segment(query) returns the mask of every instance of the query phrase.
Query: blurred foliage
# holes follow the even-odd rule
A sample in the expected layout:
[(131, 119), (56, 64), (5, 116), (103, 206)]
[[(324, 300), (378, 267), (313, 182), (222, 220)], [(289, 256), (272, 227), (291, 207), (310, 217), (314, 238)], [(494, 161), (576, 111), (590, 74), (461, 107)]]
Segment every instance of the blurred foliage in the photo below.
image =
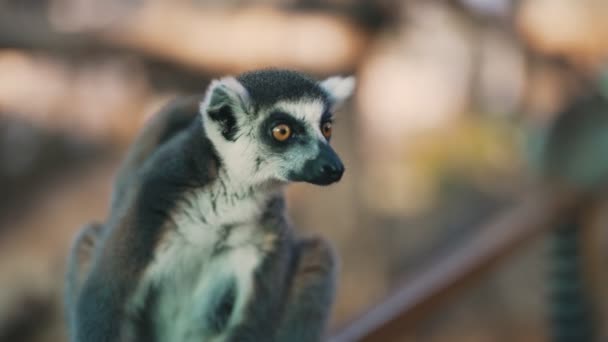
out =
[(435, 183), (437, 179), (442, 179), (444, 174), (458, 175), (478, 181), (478, 186), (490, 189), (496, 185), (495, 180), (498, 175), (512, 177), (523, 167), (520, 159), (522, 148), (521, 142), (522, 138), (521, 129), (512, 123), (497, 119), (484, 117), (476, 118), (468, 116), (418, 139), (408, 147), (409, 157), (415, 162), (412, 166), (417, 174), (428, 179), (428, 182)]

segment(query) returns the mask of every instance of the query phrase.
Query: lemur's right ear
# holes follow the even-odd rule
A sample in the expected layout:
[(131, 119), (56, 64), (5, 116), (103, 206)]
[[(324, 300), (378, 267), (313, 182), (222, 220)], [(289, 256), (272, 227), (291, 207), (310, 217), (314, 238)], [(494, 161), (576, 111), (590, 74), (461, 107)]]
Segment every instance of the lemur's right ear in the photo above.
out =
[(226, 77), (211, 82), (204, 99), (200, 106), (200, 111), (202, 115), (207, 115), (210, 120), (218, 125), (223, 136), (228, 140), (233, 140), (235, 135), (238, 130), (238, 118), (249, 112), (250, 108), (250, 101), (248, 92), (240, 82), (233, 77)]
[(350, 97), (354, 91), (356, 83), (356, 80), (354, 76), (343, 77), (339, 76), (334, 76), (326, 79), (318, 83), (321, 87), (329, 96), (332, 103), (332, 106), (334, 109), (340, 107), (344, 103), (346, 99)]

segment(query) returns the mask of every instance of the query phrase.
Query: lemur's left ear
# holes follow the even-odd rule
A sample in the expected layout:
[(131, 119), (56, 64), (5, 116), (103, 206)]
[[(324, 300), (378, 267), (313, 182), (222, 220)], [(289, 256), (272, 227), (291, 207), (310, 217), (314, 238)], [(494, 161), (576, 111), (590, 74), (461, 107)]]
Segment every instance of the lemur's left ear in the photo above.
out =
[(354, 76), (343, 77), (339, 76), (332, 76), (318, 83), (326, 91), (330, 98), (333, 104), (332, 107), (336, 108), (340, 106), (345, 100), (351, 96), (355, 88), (356, 81)]
[(213, 80), (209, 86), (204, 100), (201, 104), (201, 111), (213, 112), (219, 110), (225, 106), (229, 106), (235, 110), (247, 111), (249, 104), (249, 95), (247, 91), (239, 81), (233, 77), (225, 77), (218, 80)]
[(238, 130), (237, 124), (238, 117), (249, 112), (250, 108), (250, 101), (248, 92), (240, 82), (233, 77), (227, 77), (217, 80), (213, 80), (210, 85), (203, 101), (200, 105), (200, 111), (203, 115), (207, 114), (210, 120), (218, 125), (223, 136), (228, 140), (233, 140)]

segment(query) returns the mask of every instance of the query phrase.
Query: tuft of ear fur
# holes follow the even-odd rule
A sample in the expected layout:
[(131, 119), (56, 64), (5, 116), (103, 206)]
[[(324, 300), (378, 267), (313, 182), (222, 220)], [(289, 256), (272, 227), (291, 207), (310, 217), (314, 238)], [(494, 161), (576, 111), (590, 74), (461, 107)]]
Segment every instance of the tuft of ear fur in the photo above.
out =
[(339, 76), (332, 76), (318, 83), (322, 89), (326, 91), (333, 103), (333, 107), (339, 107), (345, 100), (351, 96), (355, 88), (356, 81), (354, 76), (343, 77)]
[(242, 84), (238, 80), (233, 77), (225, 77), (218, 80), (213, 80), (208, 89), (204, 99), (200, 105), (200, 112), (205, 119), (206, 115), (212, 121), (218, 124), (222, 135), (228, 140), (233, 141), (238, 130), (237, 123), (238, 121), (237, 116), (248, 113), (250, 108), (249, 94)]
[(247, 110), (249, 102), (249, 94), (242, 84), (235, 77), (226, 77), (212, 81), (209, 86), (204, 99), (200, 107), (201, 113), (212, 111), (215, 111), (226, 105), (238, 107), (243, 110)]

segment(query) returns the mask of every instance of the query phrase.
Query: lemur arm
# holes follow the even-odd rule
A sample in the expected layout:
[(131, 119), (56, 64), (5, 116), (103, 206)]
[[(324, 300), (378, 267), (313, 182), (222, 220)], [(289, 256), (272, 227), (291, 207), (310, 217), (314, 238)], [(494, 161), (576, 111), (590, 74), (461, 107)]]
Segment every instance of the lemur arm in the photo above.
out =
[[(149, 121), (136, 139), (128, 153), (117, 174), (113, 193), (111, 207), (113, 213), (123, 207), (129, 196), (128, 192), (133, 190), (134, 176), (151, 154), (163, 143), (189, 125), (198, 112), (199, 98), (194, 96), (172, 101)], [(92, 223), (83, 227), (78, 234), (73, 243), (68, 259), (68, 264), (66, 276), (65, 299), (65, 308), (68, 320), (68, 326), (73, 335), (79, 318), (77, 313), (79, 306), (85, 306), (85, 304), (77, 304), (79, 297), (89, 298), (91, 293), (96, 291), (94, 281), (90, 281), (86, 291), (88, 294), (82, 295), (83, 287), (87, 278), (91, 272), (95, 250), (99, 247), (104, 225)]]
[(133, 208), (112, 226), (108, 223), (97, 241), (98, 245), (90, 271), (86, 277), (79, 292), (73, 311), (73, 328), (72, 337), (74, 342), (93, 342), (126, 341), (126, 328), (130, 318), (127, 313), (131, 312), (132, 295), (140, 282), (143, 272), (150, 261), (154, 243), (148, 239), (146, 235), (138, 232), (135, 214)]
[(312, 238), (298, 241), (299, 258), (293, 278), (291, 287), (285, 307), (285, 313), (277, 331), (276, 342), (319, 342), (323, 335), (330, 312), (331, 305), (334, 300), (336, 268), (336, 259), (332, 249), (328, 242), (321, 238)]
[(91, 223), (84, 226), (79, 232), (73, 242), (68, 261), (68, 267), (66, 275), (65, 298), (65, 308), (67, 316), (69, 336), (70, 341), (118, 341), (122, 333), (118, 319), (121, 310), (119, 306), (121, 296), (116, 294), (112, 289), (107, 287), (106, 283), (109, 278), (114, 284), (118, 284), (120, 274), (101, 270), (99, 265), (95, 266), (96, 253), (100, 253), (102, 246), (102, 237), (105, 227), (97, 223)]
[(100, 284), (112, 276), (115, 278), (111, 281), (119, 284), (122, 280), (116, 279), (116, 275), (105, 272), (96, 271), (91, 273), (84, 284), (76, 303), (74, 329), (72, 336), (72, 342), (98, 342), (121, 341), (122, 327), (122, 323), (124, 320), (124, 302), (128, 299), (121, 290), (122, 286), (112, 286)]
[(73, 330), (75, 317), (75, 306), (83, 284), (91, 269), (95, 251), (99, 244), (100, 236), (103, 229), (103, 225), (96, 223), (89, 223), (80, 229), (71, 246), (68, 259), (66, 276), (65, 281), (64, 305), (69, 331)]

